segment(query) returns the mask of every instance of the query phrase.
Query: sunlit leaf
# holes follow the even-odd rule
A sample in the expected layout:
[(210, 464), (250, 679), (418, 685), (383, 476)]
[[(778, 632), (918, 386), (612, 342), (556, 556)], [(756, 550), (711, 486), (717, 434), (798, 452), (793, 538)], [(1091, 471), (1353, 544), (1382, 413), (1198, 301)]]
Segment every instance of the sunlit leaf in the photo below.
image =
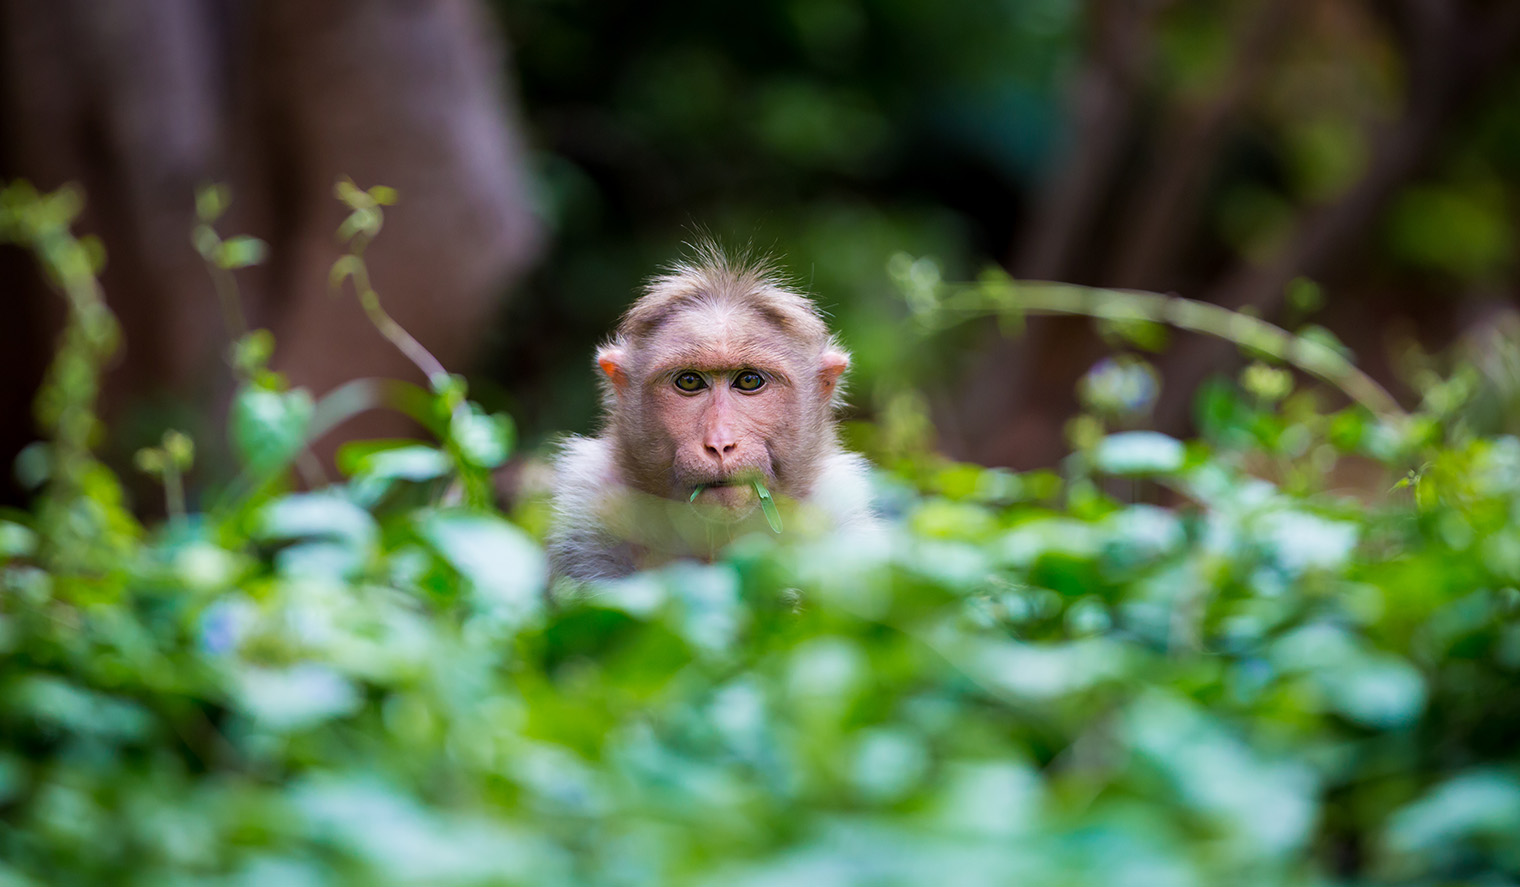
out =
[(547, 576), (547, 561), (542, 550), (521, 530), (498, 517), (464, 512), (439, 511), (423, 515), (419, 522), (419, 531), (468, 582), (480, 606), (488, 612), (511, 624), (517, 624), (541, 609)]
[(487, 414), (471, 402), (466, 407), (455, 412), (450, 421), (449, 430), (450, 437), (466, 460), (472, 464), (485, 468), (496, 468), (510, 455), (515, 436), (513, 423), (503, 414)]
[(246, 466), (258, 470), (274, 467), (292, 460), (305, 443), (306, 432), (315, 406), (310, 396), (304, 389), (282, 392), (255, 385), (249, 385), (240, 390), (233, 400), (229, 420), (231, 438), (236, 450)]
[(262, 240), (249, 236), (236, 236), (227, 239), (220, 244), (217, 261), (220, 266), (227, 269), (238, 269), (263, 263), (268, 255), (268, 246)]
[[(1385, 838), (1388, 851), (1404, 858), (1399, 862), (1415, 871), (1432, 869), (1456, 860), (1482, 843), (1508, 848), (1510, 859), (1514, 860), (1514, 836), (1520, 832), (1520, 783), (1512, 773), (1495, 770), (1473, 770), (1458, 775), (1438, 785), (1418, 800), (1395, 812), (1389, 821)], [(1430, 860), (1422, 865), (1416, 854), (1427, 854)]]
[(196, 192), (196, 210), (197, 216), (202, 222), (209, 223), (216, 221), (224, 212), (230, 202), (230, 190), (225, 184), (213, 184), (200, 187)]
[(355, 505), (338, 490), (286, 495), (263, 507), (258, 525), (259, 534), (267, 538), (296, 539), (318, 537), (332, 538), (362, 548), (373, 544), (378, 532), (373, 518), (363, 509)]
[(1328, 520), (1315, 515), (1296, 511), (1275, 511), (1262, 516), (1257, 522), (1256, 526), (1259, 537), (1269, 548), (1277, 562), (1290, 573), (1297, 574), (1313, 569), (1333, 569), (1345, 563), (1358, 543), (1357, 526), (1349, 522)]
[(246, 667), (237, 673), (235, 682), (237, 706), (261, 727), (282, 732), (307, 729), (329, 719), (346, 716), (356, 711), (361, 702), (358, 692), (350, 682), (331, 669), (312, 663), (304, 663), (285, 668)]
[(115, 742), (128, 742), (146, 737), (153, 728), (153, 718), (138, 704), (83, 688), (57, 676), (37, 674), (25, 678), (10, 688), (6, 704), (37, 722), (67, 733), (75, 733)]
[(1166, 474), (1178, 471), (1185, 462), (1185, 449), (1182, 443), (1174, 438), (1157, 432), (1137, 431), (1110, 435), (1100, 442), (1094, 456), (1095, 465), (1101, 470), (1113, 474), (1127, 475)]
[(13, 522), (0, 520), (0, 559), (31, 556), (36, 550), (38, 538), (35, 532), (24, 526)]
[(316, 778), (299, 785), (293, 791), (294, 808), (312, 835), (358, 855), (373, 878), (399, 884), (469, 885), (492, 882), (532, 882), (561, 868), (564, 863), (538, 840), (504, 824), (477, 817), (431, 810), (402, 790), (356, 776), (351, 778)]

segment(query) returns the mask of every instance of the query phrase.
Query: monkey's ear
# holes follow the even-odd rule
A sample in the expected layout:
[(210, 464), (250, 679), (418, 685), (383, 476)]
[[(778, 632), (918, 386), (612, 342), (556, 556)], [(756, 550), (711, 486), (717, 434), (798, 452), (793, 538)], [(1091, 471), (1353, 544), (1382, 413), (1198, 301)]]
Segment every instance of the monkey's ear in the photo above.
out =
[(626, 387), (629, 378), (625, 368), (626, 362), (626, 353), (622, 348), (610, 345), (599, 349), (596, 356), (597, 364), (610, 382), (616, 392), (621, 393)]
[(848, 353), (839, 348), (829, 348), (822, 353), (820, 361), (819, 377), (823, 393), (827, 397), (832, 397), (837, 387), (839, 380), (850, 364), (850, 357)]

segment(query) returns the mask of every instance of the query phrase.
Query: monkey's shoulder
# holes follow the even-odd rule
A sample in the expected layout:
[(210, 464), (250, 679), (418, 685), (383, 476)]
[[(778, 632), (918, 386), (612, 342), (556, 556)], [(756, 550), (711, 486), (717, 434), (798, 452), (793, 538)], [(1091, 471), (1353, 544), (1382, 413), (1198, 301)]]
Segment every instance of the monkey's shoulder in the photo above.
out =
[(562, 441), (558, 452), (553, 461), (555, 470), (555, 497), (588, 495), (594, 498), (597, 493), (618, 482), (617, 471), (609, 444), (604, 439), (579, 436), (571, 436)]
[(548, 540), (548, 549), (552, 573), (581, 580), (592, 580), (627, 575), (634, 567), (628, 545), (607, 527), (604, 519), (609, 493), (622, 488), (609, 445), (603, 439), (574, 436), (563, 441), (554, 460), (555, 476), (552, 504), (553, 517)]
[(836, 529), (863, 528), (874, 524), (878, 521), (873, 502), (873, 493), (869, 477), (870, 465), (862, 456), (843, 450), (836, 450), (825, 458), (821, 472), (808, 499), (814, 505), (824, 510)]

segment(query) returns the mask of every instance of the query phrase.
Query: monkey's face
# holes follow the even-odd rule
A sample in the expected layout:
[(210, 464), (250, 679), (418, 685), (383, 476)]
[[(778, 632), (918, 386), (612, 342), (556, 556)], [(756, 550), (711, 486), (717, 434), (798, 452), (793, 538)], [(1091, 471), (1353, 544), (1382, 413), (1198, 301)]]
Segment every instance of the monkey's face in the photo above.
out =
[(650, 440), (660, 441), (668, 467), (666, 496), (724, 508), (738, 516), (759, 504), (754, 481), (781, 492), (788, 491), (795, 455), (804, 445), (806, 420), (814, 406), (805, 402), (808, 393), (798, 387), (798, 357), (781, 333), (750, 317), (707, 317), (709, 334), (699, 339), (685, 322), (676, 324), (655, 339), (649, 354), (660, 359), (650, 365), (644, 384)]
[(670, 481), (676, 494), (737, 511), (756, 505), (755, 481), (770, 487), (779, 486), (776, 453), (787, 453), (795, 434), (796, 393), (785, 373), (775, 367), (749, 362), (738, 364), (726, 360), (662, 372), (653, 392), (656, 419), (671, 451)]
[(692, 307), (668, 320), (633, 354), (604, 354), (626, 378), (618, 385), (618, 376), (609, 371), (617, 390), (618, 423), (624, 464), (632, 469), (634, 485), (662, 497), (709, 506), (715, 517), (741, 518), (759, 504), (755, 480), (777, 494), (799, 496), (828, 427), (828, 397), (813, 366), (819, 356), (775, 323), (750, 311)]

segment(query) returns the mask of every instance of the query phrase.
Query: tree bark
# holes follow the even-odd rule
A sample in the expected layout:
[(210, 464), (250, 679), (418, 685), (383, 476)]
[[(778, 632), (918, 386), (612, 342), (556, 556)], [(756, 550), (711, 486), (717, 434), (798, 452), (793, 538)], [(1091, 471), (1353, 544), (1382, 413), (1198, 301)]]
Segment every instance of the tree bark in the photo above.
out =
[[(124, 326), (126, 349), (108, 381), (106, 405), (118, 418), (161, 391), (207, 415), (231, 382), (222, 358), (229, 338), (206, 270), (189, 242), (196, 186), (218, 180), (232, 185), (233, 211), (217, 225), (224, 235), (252, 233), (271, 245), (267, 265), (238, 275), (249, 320), (277, 334), (276, 367), (318, 395), (357, 376), (421, 377), (367, 322), (352, 297), (329, 297), (326, 274), (339, 249), (334, 233), (345, 212), (331, 194), (337, 177), (393, 186), (401, 194), (368, 258), (386, 308), (450, 368), (464, 368), (501, 295), (535, 258), (542, 235), (529, 198), (523, 141), (506, 91), (503, 47), (475, 0), (415, 3), (396, 0), (143, 0), (130, 4), (100, 4), (87, 0), (0, 0), (0, 179), (28, 178), (43, 190), (78, 181), (88, 194), (81, 230), (101, 236), (108, 250), (105, 293)], [(13, 390), (36, 379), (13, 355), (3, 356), (6, 403), (30, 397)], [(58, 328), (44, 309), (29, 311), (27, 337), (51, 341)], [(52, 299), (33, 274), (10, 290), (35, 306)], [(0, 444), (0, 463), (6, 466), (29, 430), (12, 428)], [(365, 433), (396, 433), (406, 427), (390, 417), (354, 429)]]
[[(1471, 105), (1485, 79), (1520, 48), (1520, 4), (1500, 4), (1496, 11), (1461, 17), (1461, 2), (1410, 0), (1417, 9), (1410, 35), (1410, 90), (1401, 117), (1368, 137), (1375, 149), (1367, 173), (1338, 200), (1327, 206), (1306, 212), (1291, 241), (1276, 260), (1260, 266), (1242, 265), (1217, 285), (1204, 300), (1269, 317), (1279, 312), (1289, 283), (1299, 276), (1318, 277), (1332, 270), (1338, 259), (1367, 236), (1378, 213), (1399, 188), (1420, 172), (1439, 146), (1440, 136)], [(1206, 376), (1229, 363), (1233, 351), (1221, 342), (1204, 341), (1197, 347), (1174, 353), (1160, 365), (1170, 391), (1191, 393)], [(1174, 396), (1164, 401), (1157, 413), (1158, 422), (1176, 428), (1185, 422), (1191, 402), (1187, 396)]]

